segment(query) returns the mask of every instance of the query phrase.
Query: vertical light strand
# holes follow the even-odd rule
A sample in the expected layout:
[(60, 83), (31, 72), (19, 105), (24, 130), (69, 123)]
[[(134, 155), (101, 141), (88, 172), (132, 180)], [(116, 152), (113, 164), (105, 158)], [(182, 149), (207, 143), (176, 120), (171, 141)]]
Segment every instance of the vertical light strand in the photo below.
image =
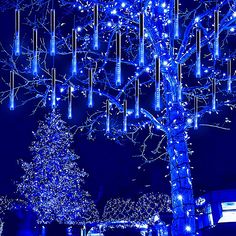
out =
[(215, 33), (214, 38), (214, 58), (217, 59), (219, 58), (219, 52), (220, 54), (219, 49), (219, 10), (215, 10), (214, 13), (214, 35)]
[(52, 89), (51, 102), (51, 106), (53, 110), (56, 108), (56, 68), (52, 68)]
[(139, 66), (144, 66), (144, 13), (140, 13), (139, 18)]
[(178, 101), (181, 102), (182, 100), (182, 64), (179, 63), (178, 66)]
[(228, 59), (227, 64), (227, 89), (228, 93), (231, 93), (232, 91), (232, 60), (230, 59)]
[(177, 39), (175, 40), (179, 39), (179, 0), (175, 0), (174, 5), (174, 39)]
[(110, 131), (110, 102), (108, 98), (106, 101), (106, 133), (109, 133)]
[(93, 42), (93, 46), (94, 50), (98, 50), (98, 13), (99, 15), (98, 10), (98, 4), (95, 4), (94, 7), (94, 29)]
[(121, 33), (119, 30), (116, 34), (116, 73), (115, 71), (116, 75), (116, 86), (120, 86), (121, 84)]
[(32, 70), (34, 76), (37, 76), (38, 72), (38, 51), (37, 53), (38, 49), (38, 32), (37, 28), (34, 28), (33, 31), (33, 55)]
[(156, 111), (160, 111), (160, 57), (156, 57), (155, 60), (155, 109)]
[(201, 31), (202, 30), (198, 29), (196, 31), (196, 78), (201, 78)]
[(80, 236), (83, 236), (83, 228), (81, 228), (80, 231)]
[(10, 102), (10, 110), (14, 110), (15, 109), (14, 94), (14, 82), (15, 84), (14, 77), (14, 71), (10, 71), (10, 96), (9, 94)]
[(139, 91), (140, 93), (139, 88), (139, 79), (136, 79), (135, 82), (135, 118), (139, 118), (140, 114), (140, 111), (139, 104), (140, 106), (139, 101), (140, 103), (139, 99), (140, 101), (139, 95), (140, 95)]
[(83, 236), (86, 236), (86, 226), (84, 224), (83, 229)]
[(77, 34), (75, 29), (72, 29), (72, 75), (76, 75), (77, 73)]
[(68, 88), (68, 119), (72, 119), (72, 87), (71, 84)]
[(88, 107), (91, 108), (93, 107), (93, 72), (91, 68), (90, 68), (88, 72), (89, 77), (89, 81), (88, 94)]
[(42, 236), (46, 236), (46, 227), (43, 225), (41, 229), (41, 234)]
[(15, 35), (14, 48), (14, 52), (15, 56), (19, 56), (20, 54), (20, 11), (21, 10), (17, 9), (15, 11)]
[(50, 14), (50, 28), (51, 32), (50, 47), (50, 54), (51, 56), (55, 56), (56, 52), (56, 48), (55, 33), (56, 26), (55, 25), (55, 9), (51, 9)]
[(126, 98), (123, 102), (123, 132), (126, 133), (127, 131), (127, 102)]
[(212, 111), (216, 111), (216, 80), (214, 77), (212, 80)]
[(198, 128), (198, 97), (195, 96), (194, 99), (194, 129), (197, 130)]

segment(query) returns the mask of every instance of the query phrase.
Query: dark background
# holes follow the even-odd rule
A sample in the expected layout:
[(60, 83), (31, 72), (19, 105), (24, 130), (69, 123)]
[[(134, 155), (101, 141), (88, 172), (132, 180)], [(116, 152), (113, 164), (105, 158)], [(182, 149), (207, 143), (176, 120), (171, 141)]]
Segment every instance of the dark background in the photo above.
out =
[[(101, 211), (107, 199), (114, 197), (135, 197), (144, 192), (149, 192), (149, 191), (170, 193), (169, 177), (163, 177), (168, 174), (167, 163), (157, 161), (140, 169), (136, 168), (142, 163), (140, 159), (133, 157), (137, 152), (137, 148), (128, 142), (123, 145), (119, 145), (113, 142), (108, 140), (102, 135), (98, 136), (96, 142), (88, 141), (85, 136), (77, 134), (75, 137), (74, 148), (81, 158), (78, 163), (80, 167), (85, 169), (89, 174), (85, 186), (92, 196)], [(230, 125), (231, 130), (227, 131), (211, 128), (201, 127), (196, 131), (190, 131), (192, 147), (194, 153), (191, 157), (192, 172), (194, 193), (196, 197), (201, 195), (206, 192), (213, 190), (236, 188), (236, 156), (235, 152), (236, 142), (236, 113), (225, 110), (222, 112), (233, 121)], [(14, 196), (15, 186), (14, 182), (17, 181), (22, 173), (16, 161), (20, 158), (31, 161), (31, 157), (28, 148), (32, 140), (32, 130), (37, 130), (37, 121), (41, 119), (48, 110), (39, 109), (34, 116), (31, 115), (33, 103), (18, 108), (14, 111), (9, 111), (7, 102), (0, 106), (0, 156), (1, 160), (0, 171), (0, 194), (5, 195)], [(0, 40), (3, 44), (8, 45), (13, 36), (14, 20), (11, 13), (0, 13)], [(236, 228), (234, 224), (226, 224), (217, 226), (211, 233), (207, 232), (203, 235), (236, 235)], [(19, 220), (19, 215), (13, 228), (19, 228), (23, 225), (29, 224), (29, 220), (23, 219)], [(81, 124), (80, 114), (84, 111), (79, 111), (73, 120), (68, 123), (73, 124)], [(54, 226), (50, 235), (60, 235), (60, 226)], [(0, 76), (6, 78), (6, 73), (0, 69)], [(217, 121), (217, 114), (211, 116), (211, 121)], [(201, 122), (206, 124), (209, 118), (205, 118)], [(66, 111), (62, 110), (64, 118), (66, 120)], [(7, 222), (6, 228), (11, 232), (10, 227)], [(13, 233), (9, 233), (5, 235), (15, 235)], [(11, 215), (11, 223), (14, 221)], [(120, 231), (119, 235), (123, 235)]]

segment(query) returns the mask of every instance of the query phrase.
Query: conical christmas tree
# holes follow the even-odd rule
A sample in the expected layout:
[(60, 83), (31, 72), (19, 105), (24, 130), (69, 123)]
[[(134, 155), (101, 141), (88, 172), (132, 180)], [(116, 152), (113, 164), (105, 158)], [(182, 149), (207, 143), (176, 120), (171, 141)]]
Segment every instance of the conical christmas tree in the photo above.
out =
[(71, 225), (76, 224), (85, 224), (85, 223), (98, 220), (99, 215), (93, 202), (89, 197), (89, 193), (81, 189), (81, 185), (84, 181), (84, 177), (88, 174), (85, 171), (80, 169), (75, 161), (79, 158), (70, 148), (73, 141), (73, 135), (59, 114), (52, 112), (45, 117), (45, 121), (40, 121), (37, 131), (33, 134), (35, 139), (30, 146), (30, 151), (32, 152), (33, 158), (32, 162), (28, 163), (22, 161), (21, 165), (25, 173), (22, 178), (22, 182), (17, 185), (17, 191), (28, 200), (30, 206), (37, 215), (37, 220), (39, 224), (48, 224), (54, 221), (63, 224), (67, 224)]

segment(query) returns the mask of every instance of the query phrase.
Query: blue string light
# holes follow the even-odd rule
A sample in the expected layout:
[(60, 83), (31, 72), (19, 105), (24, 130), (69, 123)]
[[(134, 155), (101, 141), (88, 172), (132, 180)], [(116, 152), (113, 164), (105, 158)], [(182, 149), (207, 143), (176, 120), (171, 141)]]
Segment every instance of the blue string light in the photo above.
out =
[(50, 22), (51, 28), (51, 32), (50, 47), (50, 54), (51, 56), (55, 56), (56, 52), (56, 41), (55, 36), (56, 38), (55, 28), (56, 30), (55, 21), (55, 9), (51, 9), (50, 13), (50, 17), (51, 23)]
[[(168, 2), (163, 0), (158, 2), (153, 1), (137, 2), (108, 2), (101, 7), (97, 3), (78, 1), (68, 1), (62, 0), (60, 6), (77, 11), (72, 32), (64, 35), (65, 22), (57, 14), (57, 32), (55, 28), (55, 10), (48, 7), (46, 12), (50, 12), (51, 22), (51, 29), (47, 29), (44, 13), (45, 9), (33, 1), (30, 8), (38, 7), (37, 15), (44, 16), (34, 20), (30, 19), (26, 24), (33, 28), (33, 51), (29, 50), (25, 42), (20, 37), (20, 6), (17, 6), (15, 14), (16, 24), (13, 52), (13, 56), (5, 65), (9, 65), (11, 72), (9, 97), (11, 110), (14, 110), (16, 93), (22, 95), (17, 97), (17, 104), (23, 103), (30, 100), (28, 96), (24, 102), (22, 91), (33, 95), (34, 101), (39, 101), (40, 106), (45, 106), (49, 99), (54, 110), (57, 104), (57, 99), (68, 100), (68, 119), (72, 119), (72, 86), (77, 90), (73, 95), (76, 99), (82, 93), (88, 99), (87, 103), (90, 108), (96, 105), (97, 111), (92, 113), (85, 125), (90, 136), (100, 127), (106, 132), (108, 137), (116, 140), (133, 132), (148, 128), (154, 133), (163, 132), (167, 139), (166, 150), (169, 156), (170, 174), (172, 191), (173, 219), (173, 235), (195, 235), (195, 230), (194, 202), (193, 198), (187, 141), (187, 129), (191, 128), (198, 129), (201, 117), (208, 112), (218, 111), (222, 103), (217, 100), (219, 92), (225, 96), (229, 93), (234, 93), (233, 82), (235, 78), (232, 72), (232, 61), (235, 53), (223, 53), (224, 46), (228, 44), (226, 39), (220, 46), (220, 34), (233, 35), (235, 26), (235, 6), (230, 7), (220, 22), (219, 12), (225, 11), (231, 1), (224, 0), (216, 6), (209, 1), (205, 6), (201, 5), (203, 12), (189, 11), (189, 15), (198, 15), (193, 19), (187, 19), (183, 20), (186, 15), (179, 12), (180, 2), (176, 0)], [(67, 55), (71, 55), (71, 70), (64, 68), (58, 68), (58, 78), (51, 81), (48, 68), (57, 67), (55, 58), (48, 59), (47, 55), (48, 51), (53, 57), (57, 53), (63, 60)], [(92, 74), (89, 79), (83, 73), (91, 67), (96, 75), (95, 82)], [(46, 48), (43, 35), (50, 33), (50, 50)], [(62, 90), (68, 90), (68, 94), (56, 94), (56, 87), (60, 84)], [(17, 87), (14, 86), (14, 71), (21, 80)], [(227, 60), (227, 74), (218, 77), (218, 72), (224, 69)], [(40, 48), (38, 48), (38, 40), (37, 29), (43, 32), (40, 41)], [(106, 101), (106, 110), (101, 105), (100, 100)], [(3, 91), (0, 95), (3, 101), (6, 96)], [(113, 49), (116, 34), (116, 53)], [(132, 109), (127, 110), (127, 103), (131, 105)], [(155, 98), (153, 102), (149, 102), (150, 96)], [(29, 66), (24, 62), (30, 61)], [(117, 111), (116, 116), (112, 114)], [(218, 62), (222, 62), (220, 67)]]
[(20, 54), (20, 11), (21, 10), (17, 9), (15, 11), (15, 34), (14, 49), (15, 56), (19, 56)]

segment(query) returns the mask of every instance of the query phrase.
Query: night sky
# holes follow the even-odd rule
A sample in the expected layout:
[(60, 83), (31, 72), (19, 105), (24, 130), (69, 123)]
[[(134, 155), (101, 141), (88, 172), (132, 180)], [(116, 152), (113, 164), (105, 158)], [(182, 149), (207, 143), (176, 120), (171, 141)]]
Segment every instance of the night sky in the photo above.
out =
[[(128, 141), (121, 145), (106, 139), (105, 135), (98, 135), (96, 141), (88, 141), (85, 135), (76, 134), (73, 147), (72, 147), (80, 157), (78, 162), (80, 167), (85, 169), (89, 174), (84, 187), (89, 191), (101, 210), (108, 198), (120, 196), (135, 198), (142, 193), (152, 191), (170, 193), (169, 177), (163, 177), (168, 174), (167, 163), (159, 161), (144, 166), (140, 169), (137, 167), (143, 162), (133, 155), (138, 155), (138, 147), (133, 145)], [(232, 123), (229, 125), (230, 131), (227, 131), (209, 127), (200, 126), (198, 130), (191, 130), (189, 133), (191, 137), (189, 141), (192, 145), (194, 153), (190, 158), (191, 160), (193, 183), (194, 192), (196, 197), (212, 190), (236, 188), (236, 112), (224, 109), (222, 113), (231, 119)], [(35, 115), (31, 115), (33, 104), (31, 103), (22, 107), (17, 107), (15, 111), (9, 111), (7, 102), (0, 105), (0, 156), (1, 160), (0, 171), (0, 194), (5, 195), (14, 196), (15, 186), (15, 181), (19, 180), (20, 176), (23, 173), (17, 163), (17, 159), (31, 160), (31, 155), (28, 148), (32, 140), (32, 131), (37, 129), (37, 121), (43, 119), (45, 113), (50, 110), (44, 109), (38, 110)], [(0, 12), (0, 41), (5, 44), (12, 38), (14, 26), (13, 18), (10, 18), (8, 14)], [(223, 116), (214, 114), (212, 116), (203, 118), (200, 123), (217, 122), (219, 117), (221, 121)], [(67, 123), (72, 125), (81, 123), (83, 119), (81, 114), (85, 112), (80, 110), (73, 120)], [(6, 78), (6, 73), (0, 69), (0, 76)], [(66, 121), (66, 110), (62, 109), (63, 117)], [(214, 234), (207, 233), (206, 235), (223, 235), (214, 231)], [(230, 232), (236, 232), (236, 226)], [(224, 235), (229, 236), (229, 233)]]

